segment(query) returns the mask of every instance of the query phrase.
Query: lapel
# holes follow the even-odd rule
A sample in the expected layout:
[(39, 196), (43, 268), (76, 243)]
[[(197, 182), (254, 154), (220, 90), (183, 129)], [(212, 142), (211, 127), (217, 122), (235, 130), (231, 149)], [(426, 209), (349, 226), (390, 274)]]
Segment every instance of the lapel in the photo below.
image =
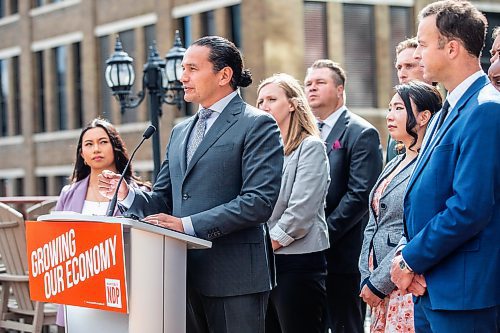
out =
[[(383, 198), (387, 195), (400, 184), (404, 181), (409, 178), (412, 172), (412, 165), (417, 161), (415, 160), (419, 157), (415, 157), (415, 159), (409, 163), (406, 167), (393, 177), (392, 181), (389, 183), (382, 196)], [(402, 159), (396, 164), (399, 165), (402, 161)], [(395, 166), (394, 168), (391, 170), (394, 170)]]
[[(440, 143), (444, 135), (460, 115), (462, 110), (466, 105), (470, 98), (476, 94), (482, 88), (489, 83), (489, 79), (485, 74), (479, 78), (471, 85), (453, 108), (445, 120), (440, 129), (438, 129), (436, 133), (430, 133), (434, 136), (429, 137), (429, 141), (422, 154), (422, 156), (419, 160), (411, 177), (407, 189), (407, 194), (414, 184), (416, 179), (421, 173), (425, 166), (428, 162), (432, 153), (434, 147)], [(436, 131), (435, 126), (433, 127), (432, 132)]]
[[(186, 170), (184, 174), (184, 180), (197, 162), (207, 151), (238, 119), (236, 116), (244, 110), (245, 106), (241, 98), (237, 94), (224, 109), (210, 128), (194, 153), (189, 165), (186, 166)], [(189, 131), (184, 136), (182, 159), (181, 163), (186, 163), (186, 147), (190, 134), (195, 122), (198, 118), (197, 116), (193, 118), (193, 123), (189, 125)]]
[(372, 202), (375, 191), (380, 184), (386, 177), (389, 174), (398, 166), (402, 159), (402, 155), (398, 155), (395, 159), (390, 162), (387, 165), (383, 170), (373, 187), (371, 193), (370, 191), (369, 200), (369, 207), (373, 214), (374, 214), (371, 202)]
[(186, 161), (187, 147), (189, 140), (190, 134), (192, 130), (198, 119), (198, 114), (196, 114), (196, 115), (192, 117), (182, 131), (181, 135), (182, 139), (181, 144), (181, 162), (180, 160), (182, 174), (186, 174), (186, 167), (187, 169)]
[(75, 189), (74, 187), (73, 198), (78, 198), (78, 200), (71, 200), (70, 206), (65, 208), (64, 210), (73, 211), (78, 213), (82, 212), (90, 179), (90, 175), (75, 184), (74, 183)]
[(327, 138), (326, 143), (327, 147), (326, 148), (327, 155), (331, 154), (330, 153), (333, 149), (333, 143), (338, 140), (340, 143), (340, 140), (343, 136), (348, 126), (350, 118), (348, 114), (348, 110), (344, 110), (337, 121), (334, 126), (331, 130)]
[(292, 151), (290, 155), (284, 157), (284, 161), (282, 170), (283, 170), (282, 174), (284, 174), (286, 169), (289, 164), (291, 160), (296, 159), (293, 157), (297, 154), (299, 154), (300, 157), (300, 152), (302, 148), (303, 142), (302, 140), (302, 143), (293, 151)]

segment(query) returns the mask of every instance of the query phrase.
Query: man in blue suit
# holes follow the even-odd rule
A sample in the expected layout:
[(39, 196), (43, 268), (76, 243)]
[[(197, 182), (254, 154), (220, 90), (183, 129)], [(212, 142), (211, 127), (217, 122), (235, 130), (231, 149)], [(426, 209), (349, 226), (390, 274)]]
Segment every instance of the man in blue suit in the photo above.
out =
[(417, 332), (498, 332), (496, 319), (500, 297), (499, 283), (500, 271), (500, 93), (496, 91), (481, 68), (479, 60), (484, 43), (487, 24), (486, 18), (467, 1), (446, 0), (433, 3), (422, 9), (417, 35), (419, 45), (414, 54), (420, 58), (424, 67), (424, 79), (442, 83), (449, 93), (441, 111), (431, 126), (428, 144), (422, 152), (408, 185), (404, 203), (407, 244), (394, 259), (391, 272), (393, 280), (400, 289), (410, 291), (419, 296), (415, 305), (415, 324)]
[[(274, 284), (273, 278), (272, 251), (264, 226), (271, 215), (280, 190), (283, 160), (283, 149), (277, 124), (271, 116), (243, 102), (237, 91), (238, 87), (248, 86), (252, 82), (250, 72), (243, 68), (242, 56), (234, 44), (221, 37), (212, 36), (199, 39), (190, 46), (184, 55), (182, 80), (186, 101), (199, 103), (200, 109), (197, 114), (173, 127), (165, 159), (152, 192), (148, 193), (124, 186), (120, 189), (119, 198), (122, 206), (128, 207), (126, 214), (134, 214), (151, 223), (160, 225), (212, 241), (212, 248), (207, 250), (189, 250), (187, 261), (187, 333), (198, 333), (263, 332), (269, 291)], [(105, 172), (101, 177), (103, 191), (112, 191), (115, 176)]]

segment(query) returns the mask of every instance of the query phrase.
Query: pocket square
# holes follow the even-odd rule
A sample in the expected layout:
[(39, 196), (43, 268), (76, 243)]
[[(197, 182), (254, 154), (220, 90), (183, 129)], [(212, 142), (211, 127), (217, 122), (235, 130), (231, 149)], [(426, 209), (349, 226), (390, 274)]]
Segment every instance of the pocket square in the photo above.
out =
[(338, 150), (342, 148), (340, 141), (337, 139), (332, 145), (332, 149), (334, 150)]

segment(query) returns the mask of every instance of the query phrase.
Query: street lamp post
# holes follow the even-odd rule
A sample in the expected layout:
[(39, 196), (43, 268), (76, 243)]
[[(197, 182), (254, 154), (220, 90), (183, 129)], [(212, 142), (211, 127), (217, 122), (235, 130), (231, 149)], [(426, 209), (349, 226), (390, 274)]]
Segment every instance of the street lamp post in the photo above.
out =
[(123, 49), (120, 39), (117, 37), (115, 48), (115, 52), (108, 58), (105, 75), (108, 86), (112, 89), (112, 93), (119, 102), (122, 114), (128, 109), (132, 109), (138, 107), (144, 99), (147, 91), (149, 95), (148, 103), (150, 120), (152, 124), (157, 130), (153, 135), (153, 143), (152, 141), (154, 166), (153, 179), (155, 179), (158, 174), (161, 165), (159, 119), (162, 114), (161, 104), (177, 105), (178, 109), (183, 109), (183, 89), (180, 80), (182, 73), (181, 63), (186, 49), (182, 45), (178, 30), (175, 34), (174, 46), (168, 52), (164, 61), (160, 56), (154, 42), (149, 48), (149, 53), (148, 58), (143, 70), (142, 89), (134, 96), (131, 91), (135, 79), (135, 75), (132, 64), (133, 60)]

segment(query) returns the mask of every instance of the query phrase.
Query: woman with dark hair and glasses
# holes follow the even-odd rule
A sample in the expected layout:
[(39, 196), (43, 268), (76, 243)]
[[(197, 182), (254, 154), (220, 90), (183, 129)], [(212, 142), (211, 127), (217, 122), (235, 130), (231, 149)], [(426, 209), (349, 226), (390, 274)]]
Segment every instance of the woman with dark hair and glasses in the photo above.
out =
[[(75, 163), (70, 185), (65, 186), (62, 190), (54, 211), (70, 211), (90, 215), (106, 215), (109, 199), (102, 196), (99, 192), (97, 176), (104, 170), (111, 170), (121, 174), (125, 168), (129, 158), (124, 142), (113, 125), (107, 121), (102, 119), (93, 119), (86, 127), (82, 129), (77, 146)], [(139, 178), (134, 175), (131, 164), (123, 179), (129, 184), (135, 187), (140, 187), (149, 188), (148, 184), (141, 182)], [(64, 326), (63, 306), (58, 307), (57, 322), (57, 326)], [(115, 209), (114, 215), (120, 215), (119, 209)]]
[(390, 272), (391, 262), (403, 233), (403, 201), (405, 190), (417, 158), (427, 126), (432, 116), (441, 109), (442, 101), (440, 93), (436, 88), (423, 82), (414, 81), (409, 83), (396, 86), (395, 93), (390, 102), (386, 119), (389, 132), (394, 139), (403, 143), (406, 152), (390, 161), (380, 175), (370, 195), (369, 221), (364, 233), (364, 239), (359, 261), (359, 269), (361, 273), (361, 291), (360, 296), (372, 309), (371, 332), (414, 332), (412, 294), (404, 294), (396, 288), (391, 279)]

